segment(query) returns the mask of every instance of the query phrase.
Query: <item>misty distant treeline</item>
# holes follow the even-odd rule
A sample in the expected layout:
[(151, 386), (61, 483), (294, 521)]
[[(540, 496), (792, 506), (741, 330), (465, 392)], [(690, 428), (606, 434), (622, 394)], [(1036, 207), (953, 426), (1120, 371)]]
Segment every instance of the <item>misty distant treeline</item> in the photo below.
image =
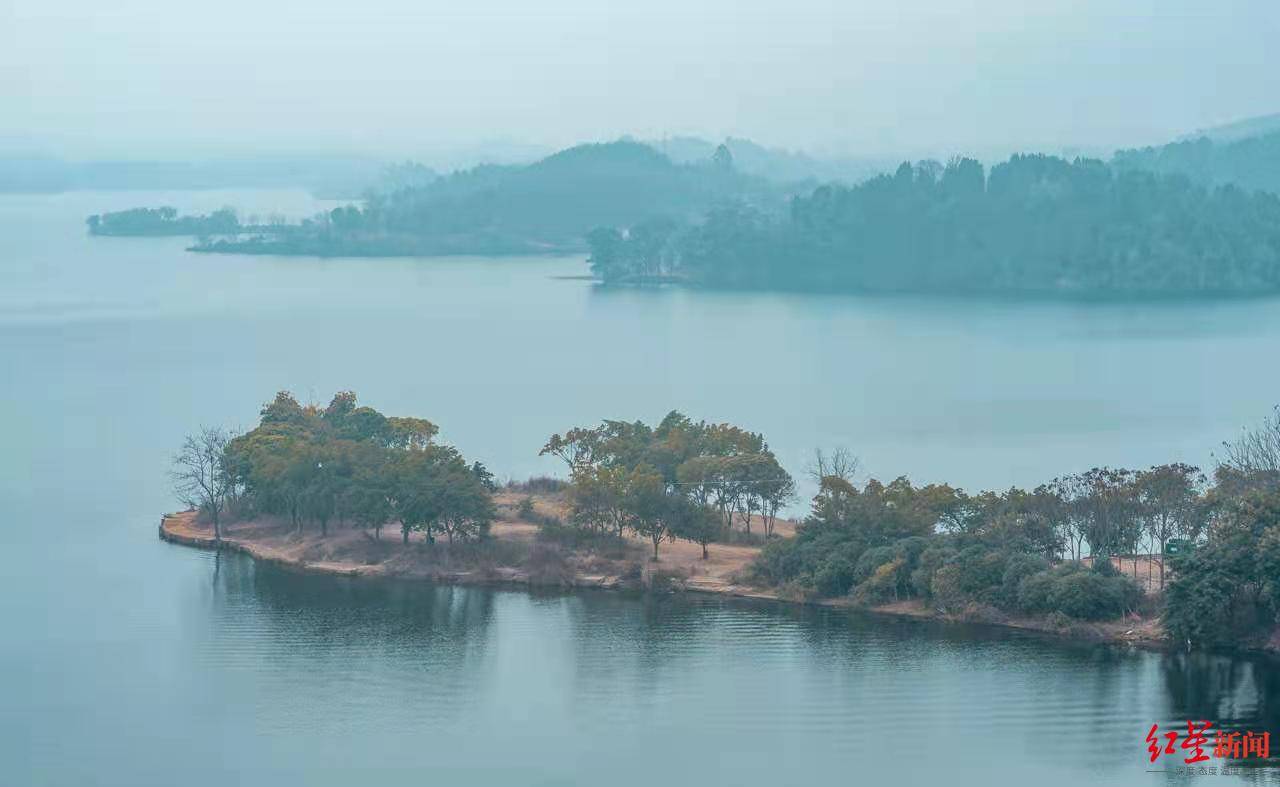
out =
[[(1186, 175), (1173, 166), (1183, 147), (1169, 145), (1158, 153), (1123, 152), (1112, 162), (1020, 154), (990, 169), (970, 158), (907, 164), (858, 184), (786, 184), (742, 171), (729, 145), (709, 149), (689, 140), (666, 141), (687, 163), (678, 163), (649, 145), (625, 140), (574, 147), (527, 165), (484, 165), (444, 176), (412, 162), (384, 169), (363, 203), (343, 206), (297, 223), (238, 224), (229, 212), (183, 218), (166, 209), (140, 209), (90, 218), (90, 230), (99, 234), (196, 235), (195, 251), (315, 256), (422, 256), (452, 254), (524, 254), (589, 251), (593, 272), (609, 284), (675, 280), (704, 286), (880, 292), (1021, 293), (1127, 296), (1260, 293), (1280, 290), (1280, 197), (1236, 185), (1212, 166)], [(1259, 171), (1266, 170), (1268, 144), (1280, 146), (1280, 133), (1221, 142), (1178, 143), (1189, 150), (1234, 151), (1208, 154), (1216, 161), (1255, 152)], [(1167, 172), (1151, 172), (1139, 166), (1148, 154), (1165, 163)], [(751, 147), (738, 146), (747, 155), (764, 155)]]
[(1124, 171), (1141, 170), (1184, 175), (1196, 183), (1207, 185), (1235, 184), (1246, 189), (1280, 193), (1280, 130), (1238, 138), (1216, 139), (1206, 136), (1156, 147), (1117, 151), (1112, 164)]
[(86, 220), (90, 234), (109, 236), (187, 236), (239, 232), (243, 228), (233, 208), (226, 207), (205, 215), (183, 216), (173, 207), (166, 206), (157, 208), (135, 208), (122, 211), (91, 215)]
[(629, 227), (598, 228), (589, 235), (591, 269), (606, 282), (639, 282), (671, 278), (701, 285), (794, 288), (878, 292), (963, 292), (1137, 295), (1264, 292), (1280, 289), (1280, 198), (1271, 193), (1248, 192), (1236, 186), (1204, 187), (1185, 177), (1116, 168), (1097, 160), (1068, 161), (1044, 155), (1018, 155), (987, 172), (973, 159), (901, 165), (896, 172), (854, 186), (828, 185), (795, 199), (780, 219), (748, 207), (718, 208), (692, 226), (673, 220), (652, 220)]
[[(746, 139), (728, 137), (722, 143), (731, 156), (735, 169), (747, 174), (759, 176), (781, 184), (832, 182), (856, 183), (893, 168), (896, 163), (893, 159), (820, 157), (801, 152), (768, 147)], [(712, 160), (719, 145), (699, 137), (677, 136), (646, 142), (677, 164), (691, 164)]]
[(690, 223), (721, 202), (740, 201), (782, 211), (788, 193), (765, 179), (737, 172), (727, 149), (721, 148), (711, 160), (694, 164), (676, 164), (653, 148), (629, 140), (611, 143), (576, 146), (524, 167), (486, 165), (402, 187), (369, 192), (363, 205), (342, 206), (296, 225), (271, 228), (269, 232), (203, 239), (193, 248), (197, 251), (335, 256), (375, 256), (453, 254), (519, 254), (584, 250), (587, 231), (600, 224), (631, 224), (660, 212)]

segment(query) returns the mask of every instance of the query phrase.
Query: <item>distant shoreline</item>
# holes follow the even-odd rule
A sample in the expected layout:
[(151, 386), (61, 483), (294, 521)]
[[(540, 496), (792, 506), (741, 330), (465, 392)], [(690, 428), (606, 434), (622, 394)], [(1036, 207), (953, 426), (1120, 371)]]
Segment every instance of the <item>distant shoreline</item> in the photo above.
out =
[(185, 250), (192, 253), (325, 259), (341, 258), (364, 259), (382, 259), (440, 257), (518, 257), (563, 256), (586, 253), (586, 245), (578, 243), (550, 243), (540, 244), (530, 241), (499, 240), (474, 242), (470, 240), (398, 238), (383, 239), (375, 243), (318, 243), (292, 239), (287, 236), (281, 238), (271, 237), (221, 238), (188, 246)]
[[(719, 573), (675, 579), (664, 572), (680, 565), (679, 557), (667, 557), (668, 563), (649, 564), (647, 560), (639, 561), (639, 571), (594, 572), (580, 569), (548, 579), (523, 566), (445, 567), (414, 559), (422, 554), (416, 543), (404, 548), (393, 534), (379, 543), (390, 557), (379, 563), (360, 562), (340, 553), (344, 543), (369, 545), (373, 538), (361, 530), (356, 537), (347, 532), (345, 542), (334, 536), (290, 536), (287, 528), (249, 523), (245, 531), (224, 527), (223, 549), (248, 555), (255, 561), (290, 573), (353, 578), (377, 581), (414, 581), (442, 584), (515, 588), (556, 587), (571, 589), (689, 592), (792, 605), (854, 610), (897, 619), (986, 626), (1027, 632), (1063, 641), (1130, 646), (1162, 651), (1172, 648), (1157, 620), (1082, 622), (1058, 628), (1043, 618), (994, 617), (980, 611), (966, 615), (948, 615), (912, 599), (873, 606), (860, 606), (845, 598), (790, 598), (770, 588), (739, 583), (734, 576)], [(197, 523), (194, 511), (163, 514), (158, 530), (160, 540), (210, 551), (217, 547), (210, 528)], [(537, 527), (519, 522), (494, 537), (502, 542), (530, 537)], [(713, 545), (712, 554), (730, 551), (745, 558), (758, 551), (753, 547)]]
[[(605, 289), (640, 290), (674, 287), (705, 292), (793, 295), (829, 295), (871, 298), (932, 298), (997, 303), (1139, 304), (1154, 303), (1216, 303), (1280, 298), (1279, 287), (1238, 288), (1229, 286), (1161, 289), (1009, 286), (1005, 287), (928, 285), (856, 287), (837, 283), (769, 281), (708, 281), (692, 278), (685, 273), (633, 274), (608, 279), (592, 273), (552, 277), (561, 280), (590, 281)], [(184, 247), (187, 252), (199, 254), (322, 260), (345, 259), (356, 260), (446, 258), (521, 258), (566, 257), (590, 254), (588, 245), (578, 242), (544, 242), (510, 239), (388, 237), (373, 241), (354, 240), (320, 243), (305, 237), (295, 237), (277, 227), (245, 227), (233, 233), (219, 234)], [(143, 231), (95, 229), (89, 234), (102, 238), (197, 238), (200, 232), (168, 227)]]

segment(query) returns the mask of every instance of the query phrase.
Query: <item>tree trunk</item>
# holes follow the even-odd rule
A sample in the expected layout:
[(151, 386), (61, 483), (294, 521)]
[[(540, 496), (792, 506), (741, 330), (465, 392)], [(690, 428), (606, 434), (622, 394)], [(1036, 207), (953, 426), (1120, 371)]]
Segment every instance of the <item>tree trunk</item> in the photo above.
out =
[(708, 543), (704, 542), (701, 544), (702, 548), (702, 559), (704, 560), (708, 559), (709, 555), (708, 554), (707, 544)]

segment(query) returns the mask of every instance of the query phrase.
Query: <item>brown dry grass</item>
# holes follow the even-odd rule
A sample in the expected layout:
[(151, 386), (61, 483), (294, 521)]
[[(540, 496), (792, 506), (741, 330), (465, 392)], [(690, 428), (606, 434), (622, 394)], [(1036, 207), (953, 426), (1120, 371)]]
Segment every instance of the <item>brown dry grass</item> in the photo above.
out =
[[(520, 517), (520, 502), (529, 497), (538, 515), (566, 519), (569, 512), (563, 495), (526, 493), (503, 490), (494, 495), (497, 515), (490, 532), (506, 556), (525, 556), (509, 560), (507, 566), (495, 566), (489, 561), (456, 558), (461, 549), (452, 550), (440, 537), (433, 549), (425, 549), (425, 535), (412, 532), (408, 545), (403, 544), (398, 526), (384, 527), (380, 541), (368, 530), (333, 525), (324, 537), (311, 525), (298, 534), (287, 521), (271, 516), (223, 525), (224, 542), (256, 557), (308, 571), (363, 576), (443, 577), (457, 580), (490, 578), (513, 581), (537, 581), (539, 573), (547, 578), (568, 572), (570, 578), (560, 584), (617, 585), (634, 575), (644, 585), (656, 576), (674, 580), (689, 590), (757, 595), (757, 591), (743, 586), (741, 576), (759, 552), (758, 546), (742, 544), (710, 544), (707, 559), (703, 559), (700, 545), (680, 540), (661, 543), (658, 562), (651, 561), (651, 542), (628, 534), (619, 557), (574, 553), (564, 555), (564, 568), (547, 566), (546, 554), (533, 552), (539, 526)], [(193, 512), (168, 515), (163, 524), (164, 532), (175, 540), (206, 545), (212, 541), (212, 526), (198, 521)], [(779, 519), (774, 528), (779, 537), (794, 535), (795, 522)], [(763, 522), (753, 518), (753, 532), (763, 532)], [(538, 556), (537, 566), (528, 565), (530, 555)]]

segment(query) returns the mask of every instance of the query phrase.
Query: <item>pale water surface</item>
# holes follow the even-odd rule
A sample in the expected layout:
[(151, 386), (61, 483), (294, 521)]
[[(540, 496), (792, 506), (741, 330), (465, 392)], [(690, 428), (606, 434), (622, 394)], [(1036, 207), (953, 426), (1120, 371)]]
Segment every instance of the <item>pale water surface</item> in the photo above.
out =
[(1035, 483), (1098, 464), (1138, 466), (1172, 459), (1207, 464), (1215, 445), (1280, 402), (1280, 304), (1272, 300), (1134, 305), (982, 302), (654, 290), (609, 292), (567, 277), (584, 272), (581, 259), (310, 260), (190, 255), (183, 239), (88, 238), (84, 215), (142, 204), (308, 214), (325, 205), (292, 192), (0, 196), (0, 617), (0, 784), (836, 784), (1148, 784), (1171, 777), (1146, 773), (1145, 732), (1196, 717), (1244, 729), (1280, 729), (1280, 673), (1261, 661), (1078, 649), (1023, 636), (702, 599), (643, 599), (607, 594), (537, 596), (474, 589), (378, 588), (326, 579), (302, 580), (156, 541), (158, 514), (174, 507), (165, 471), (179, 438), (201, 422), (251, 426), (258, 406), (281, 387), (318, 401), (345, 387), (385, 412), (430, 416), (446, 438), (505, 477), (558, 470), (535, 454), (549, 432), (607, 417), (657, 419), (670, 409), (759, 428), (798, 476), (814, 446), (850, 446), (871, 473), (980, 487)]

